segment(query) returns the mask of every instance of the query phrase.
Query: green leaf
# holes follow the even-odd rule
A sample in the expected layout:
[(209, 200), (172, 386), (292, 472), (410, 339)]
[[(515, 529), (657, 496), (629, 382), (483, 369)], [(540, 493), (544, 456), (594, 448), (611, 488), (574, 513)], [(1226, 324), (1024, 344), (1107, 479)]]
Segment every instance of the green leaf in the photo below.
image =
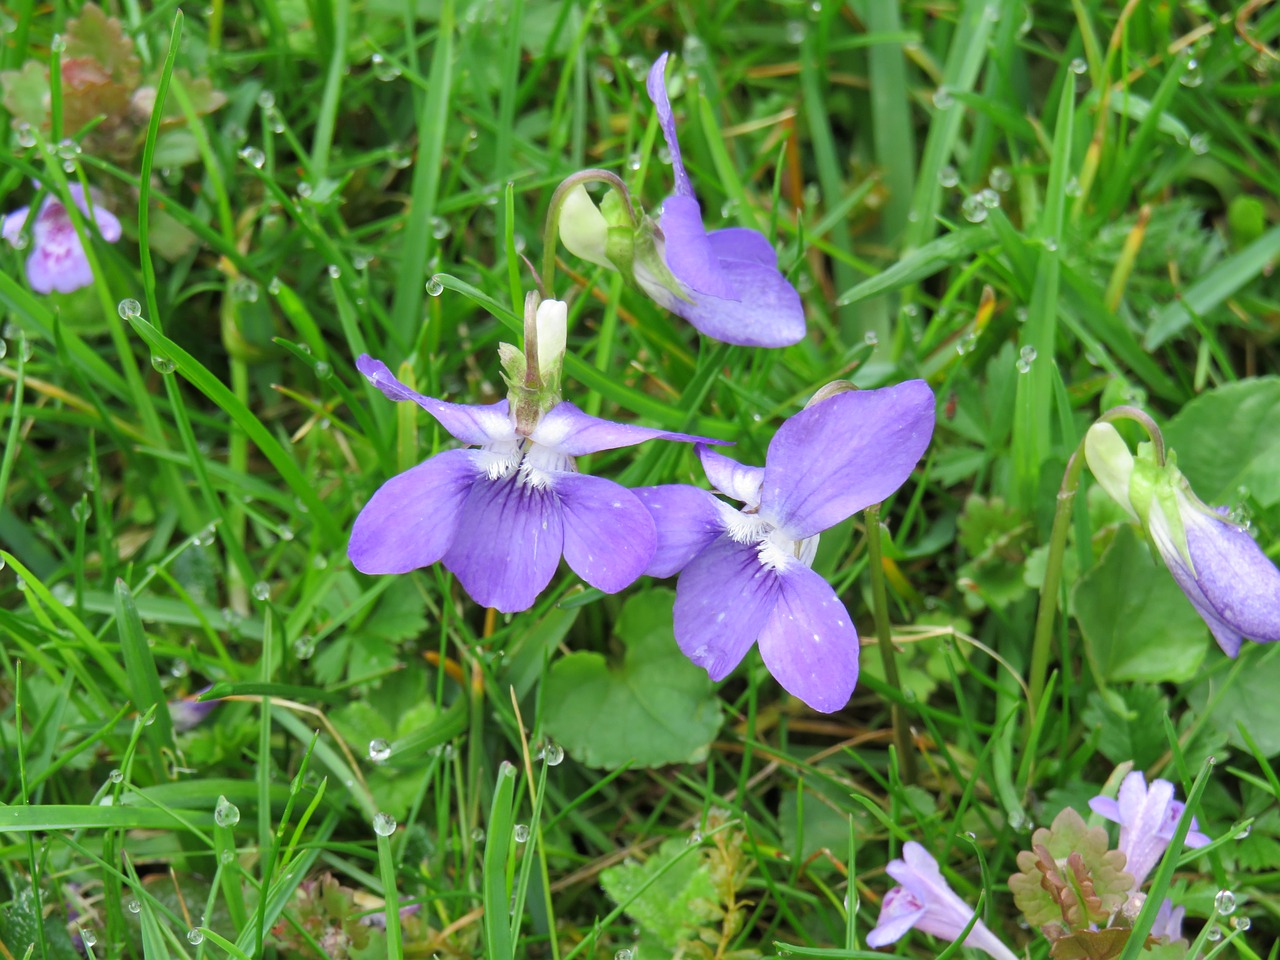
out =
[(627, 650), (622, 665), (610, 666), (601, 654), (584, 652), (570, 654), (552, 665), (543, 686), (544, 725), (574, 758), (592, 767), (614, 768), (627, 764), (644, 767), (700, 762), (722, 722), (721, 709), (709, 677), (681, 653), (674, 639), (672, 624), (673, 591), (657, 589), (629, 597), (620, 614), (614, 631)]
[[(657, 937), (667, 949), (676, 950), (680, 944), (696, 937), (699, 928), (719, 919), (721, 912), (717, 902), (717, 890), (711, 874), (709, 857), (704, 851), (670, 865), (687, 844), (686, 838), (676, 837), (663, 842), (656, 854), (643, 863), (627, 863), (604, 870), (601, 875), (601, 884), (607, 894), (618, 904), (628, 903), (625, 910), (643, 929)], [(639, 890), (665, 867), (667, 871), (636, 897)]]
[(1230, 504), (1241, 499), (1241, 486), (1264, 508), (1280, 503), (1280, 433), (1274, 426), (1280, 419), (1280, 376), (1238, 381), (1207, 392), (1189, 403), (1171, 420), (1164, 432), (1168, 448), (1177, 452), (1178, 465), (1200, 498), (1213, 505)]
[(0, 85), (3, 89), (3, 105), (17, 120), (38, 128), (47, 127), (50, 99), (50, 82), (47, 68), (33, 60), (25, 63), (20, 71), (5, 71), (0, 74)]
[(97, 4), (87, 3), (81, 9), (79, 16), (68, 21), (65, 32), (66, 46), (64, 60), (87, 59), (99, 64), (115, 83), (133, 89), (139, 84), (141, 65), (135, 51), (133, 40), (124, 34), (122, 21), (114, 17), (108, 17)]
[(1246, 747), (1237, 726), (1243, 724), (1265, 758), (1280, 754), (1280, 698), (1274, 694), (1280, 687), (1280, 647), (1246, 644), (1226, 686), (1219, 674), (1206, 679), (1188, 691), (1188, 701), (1201, 716), (1207, 711), (1206, 723), (1235, 746)]
[(1087, 728), (1098, 730), (1098, 750), (1113, 763), (1131, 761), (1140, 769), (1152, 766), (1169, 747), (1161, 724), (1152, 723), (1152, 717), (1161, 717), (1169, 712), (1169, 700), (1156, 688), (1143, 683), (1124, 689), (1112, 689), (1105, 695), (1095, 691), (1089, 694), (1082, 718)]
[(1120, 529), (1096, 566), (1081, 578), (1073, 592), (1073, 610), (1081, 628), (1094, 669), (1104, 681), (1185, 682), (1194, 676), (1209, 649), (1206, 626), (1165, 568), (1156, 562), (1129, 524)]

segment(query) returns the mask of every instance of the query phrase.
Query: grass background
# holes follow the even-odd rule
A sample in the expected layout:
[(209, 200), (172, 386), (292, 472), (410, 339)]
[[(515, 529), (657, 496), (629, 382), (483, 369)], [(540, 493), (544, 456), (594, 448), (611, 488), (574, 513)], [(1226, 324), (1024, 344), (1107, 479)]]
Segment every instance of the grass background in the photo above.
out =
[[(92, 930), (94, 956), (491, 956), (650, 956), (660, 917), (625, 916), (601, 887), (601, 872), (620, 863), (670, 863), (673, 836), (686, 853), (656, 883), (697, 864), (721, 917), (664, 893), (704, 934), (685, 956), (854, 955), (889, 883), (882, 869), (906, 839), (922, 841), (1006, 943), (1043, 957), (1048, 942), (1020, 927), (1004, 882), (1032, 828), (1095, 793), (1124, 759), (1189, 789), (1205, 757), (1219, 760), (1198, 806), (1203, 827), (1226, 842), (1180, 866), (1172, 885), (1197, 929), (1220, 887), (1236, 891), (1254, 928), (1225, 947), (1244, 957), (1275, 955), (1280, 824), (1273, 729), (1265, 647), (1228, 662), (1193, 620), (1199, 650), (1169, 667), (1160, 624), (1132, 641), (1141, 670), (1100, 661), (1073, 618), (1061, 620), (1050, 696), (1034, 718), (1023, 695), (1043, 552), (1065, 460), (1100, 409), (1126, 399), (1175, 420), (1200, 394), (1275, 370), (1277, 311), (1270, 266), (1280, 247), (1276, 162), (1279, 9), (1222, 3), (822, 2), (661, 3), (420, 1), (215, 3), (204, 9), (125, 3), (117, 9), (145, 67), (183, 112), (196, 162), (166, 166), (153, 129), (128, 163), (82, 153), (69, 160), (13, 137), (0, 174), (5, 210), (29, 201), (32, 179), (88, 178), (126, 223), (121, 244), (94, 243), (96, 287), (66, 297), (31, 294), (16, 250), (0, 251), (5, 354), (0, 360), (0, 557), (0, 847), (9, 953), (64, 956), (66, 928)], [(615, 771), (542, 763), (545, 665), (576, 649), (619, 654), (612, 632), (625, 600), (582, 591), (567, 572), (530, 614), (504, 619), (475, 608), (439, 566), (403, 578), (362, 578), (345, 561), (345, 530), (378, 484), (438, 449), (447, 435), (363, 386), (352, 359), (368, 350), (432, 395), (479, 403), (501, 396), (495, 345), (512, 338), (554, 185), (584, 165), (615, 169), (653, 210), (671, 181), (642, 77), (661, 50), (677, 54), (671, 85), (685, 157), (709, 223), (763, 229), (807, 304), (810, 337), (787, 350), (757, 351), (708, 342), (608, 274), (565, 256), (556, 292), (572, 299), (567, 395), (594, 414), (737, 439), (736, 457), (760, 464), (774, 428), (825, 382), (850, 375), (864, 387), (925, 375), (940, 397), (940, 423), (927, 461), (888, 507), (887, 571), (905, 685), (886, 685), (870, 657), (848, 710), (817, 717), (780, 693), (754, 655), (720, 690), (726, 722), (699, 762)], [(828, 535), (819, 563), (870, 637), (870, 581), (860, 519)], [(2, 67), (43, 60), (75, 5), (6, 7)], [(627, 484), (700, 480), (691, 451), (655, 444), (585, 464)], [(1098, 570), (1114, 516), (1082, 497), (1067, 578)], [(225, 699), (197, 728), (175, 730), (165, 706), (213, 683)], [(383, 897), (423, 907), (385, 940), (341, 919), (381, 911)], [(1280, 513), (1243, 487), (1231, 500), (1274, 556)], [(912, 723), (918, 782), (905, 783), (888, 718), (895, 703)], [(207, 78), (227, 102), (203, 117), (191, 105), (194, 78)], [(943, 947), (918, 934), (898, 949), (922, 957)], [(392, 741), (385, 767), (366, 758), (371, 737)], [(401, 828), (379, 838), (372, 819), (393, 810)]]

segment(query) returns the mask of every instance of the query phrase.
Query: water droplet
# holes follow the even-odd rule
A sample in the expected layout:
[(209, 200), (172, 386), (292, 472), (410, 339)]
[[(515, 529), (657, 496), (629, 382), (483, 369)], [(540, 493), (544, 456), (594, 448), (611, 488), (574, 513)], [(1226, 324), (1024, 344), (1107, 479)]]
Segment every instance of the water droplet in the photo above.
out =
[(12, 235), (10, 242), (11, 247), (16, 250), (24, 250), (30, 245), (30, 236), (25, 230)]
[(224, 795), (220, 795), (215, 806), (214, 819), (216, 824), (223, 827), (234, 827), (239, 821), (241, 816), (239, 808), (227, 799)]
[(189, 663), (182, 659), (176, 659), (172, 664), (170, 668), (170, 672), (173, 677), (180, 679), (188, 675), (190, 671)]
[(126, 909), (133, 914), (139, 914), (141, 910), (141, 905), (139, 900), (135, 899), (130, 899), (126, 905)]
[(1190, 137), (1188, 144), (1193, 154), (1198, 155), (1204, 155), (1210, 150), (1210, 139), (1208, 135), (1204, 133), (1196, 133)]
[(142, 310), (140, 303), (135, 299), (128, 298), (120, 301), (117, 308), (119, 317), (126, 320), (141, 316)]
[(118, 784), (122, 782), (124, 778), (122, 771), (118, 769), (113, 769), (109, 772), (108, 779), (113, 784)]
[(517, 843), (524, 843), (528, 841), (530, 834), (529, 826), (523, 823), (514, 825), (513, 832), (513, 837)]
[(97, 942), (97, 937), (95, 932), (91, 929), (81, 927), (80, 934), (83, 944), (87, 947), (93, 947)]
[(1244, 932), (1249, 930), (1251, 927), (1251, 919), (1246, 916), (1241, 916), (1239, 917), (1233, 918), (1233, 924), (1237, 930)]
[(1011, 187), (1013, 183), (1013, 179), (1012, 175), (1006, 168), (1000, 167), (994, 167), (991, 171), (988, 179), (991, 187), (1000, 192), (1007, 192)]
[(806, 22), (800, 20), (791, 20), (787, 22), (785, 29), (785, 35), (787, 42), (796, 45), (802, 44), (805, 38), (807, 30)]
[(333, 279), (338, 279), (341, 275), (341, 268), (336, 264), (329, 264), (327, 268), (328, 275)]
[(299, 198), (305, 200), (309, 199), (313, 194), (313, 188), (310, 183), (303, 181), (298, 184), (296, 189), (296, 193)]
[(1205, 935), (1207, 940), (1211, 942), (1217, 942), (1222, 938), (1223, 934), (1222, 930), (1217, 924), (1213, 924), (1208, 929)]
[(428, 281), (426, 285), (426, 291), (430, 296), (435, 297), (440, 296), (444, 289), (443, 282), (434, 274)]
[(629, 155), (627, 163), (628, 169), (632, 171), (637, 171), (641, 168), (642, 162), (641, 156), (638, 152), (634, 152)]
[(1066, 181), (1064, 188), (1064, 192), (1067, 197), (1079, 197), (1082, 193), (1082, 188), (1077, 177), (1073, 176)]
[(278, 296), (283, 289), (283, 285), (279, 278), (273, 276), (269, 282), (268, 287), (268, 293), (273, 296)]
[(1042, 240), (1042, 243), (1045, 249), (1051, 252), (1055, 252), (1058, 248), (1058, 244), (1057, 240), (1051, 237), (1047, 237)]
[(396, 149), (391, 154), (389, 158), (389, 164), (394, 169), (405, 169), (411, 165), (413, 159), (410, 153), (402, 149)]
[(696, 845), (701, 844), (703, 837), (702, 833), (696, 829), (690, 835), (688, 841), (688, 845)]
[(239, 302), (252, 303), (258, 301), (260, 294), (259, 284), (247, 277), (237, 277), (230, 283), (230, 294), (232, 299)]
[(65, 37), (61, 34), (54, 34), (50, 41), (50, 50), (55, 53), (60, 53), (65, 52), (67, 44)]
[(186, 938), (191, 945), (198, 945), (202, 943), (204, 939), (204, 932), (197, 928), (192, 928), (186, 933)]
[(549, 741), (546, 745), (543, 752), (543, 758), (548, 766), (558, 766), (563, 760), (565, 755), (564, 748), (557, 743)]
[(258, 94), (256, 102), (261, 109), (266, 110), (272, 109), (275, 105), (275, 97), (273, 92), (268, 89), (264, 89)]
[(470, 833), (470, 837), (473, 843), (480, 843), (484, 841), (485, 837), (485, 831), (480, 827), (474, 827)]
[(82, 523), (88, 519), (92, 512), (91, 507), (86, 499), (83, 498), (71, 506), (71, 514), (73, 519), (78, 523)]
[(255, 599), (261, 602), (269, 599), (271, 592), (270, 585), (264, 581), (256, 581), (251, 588), (252, 595)]
[(874, 346), (878, 344), (878, 334), (874, 331), (867, 331), (864, 336), (864, 343), (870, 346)]
[(1037, 358), (1037, 351), (1035, 347), (1028, 345), (1021, 348), (1020, 353), (1020, 358), (1032, 363)]
[(1020, 374), (1028, 374), (1032, 367), (1032, 362), (1020, 357), (1015, 363), (1015, 367)]
[(1088, 69), (1088, 65), (1085, 59), (1080, 57), (1075, 57), (1070, 63), (1069, 68), (1072, 73), (1078, 76), (1085, 74)]
[(707, 57), (706, 47), (703, 41), (695, 35), (687, 35), (684, 41), (682, 49), (682, 57), (688, 67), (693, 68), (703, 65), (706, 61)]
[(984, 188), (978, 192), (977, 196), (984, 206), (990, 209), (996, 209), (1000, 207), (1000, 198), (998, 193), (994, 190), (990, 188)]
[(300, 660), (307, 660), (314, 654), (316, 647), (316, 642), (314, 637), (308, 634), (304, 634), (295, 639), (293, 646), (293, 651), (296, 658)]
[(23, 122), (17, 127), (17, 139), (18, 145), (25, 148), (29, 148), (35, 146), (36, 142), (35, 132), (29, 123)]
[(510, 777), (514, 778), (517, 774), (517, 770), (514, 764), (509, 761), (504, 760), (499, 764), (498, 773), (498, 777)]
[(1186, 59), (1183, 73), (1179, 78), (1179, 83), (1185, 87), (1192, 88), (1199, 87), (1203, 82), (1204, 77), (1197, 60), (1194, 57)]
[(1231, 890), (1223, 889), (1218, 892), (1214, 899), (1214, 908), (1217, 913), (1224, 916), (1229, 915), (1234, 912), (1237, 906), (1236, 896)]
[(396, 65), (388, 61), (379, 53), (374, 53), (370, 59), (374, 74), (379, 81), (388, 82), (397, 79), (401, 74), (400, 68)]
[(626, 948), (617, 950), (614, 956), (614, 960), (632, 960), (633, 956), (633, 951)]
[(285, 129), (285, 124), (281, 112), (273, 107), (263, 113), (270, 129), (275, 133), (283, 133)]
[(434, 239), (441, 240), (449, 236), (451, 232), (451, 226), (447, 220), (438, 216), (434, 216), (430, 218), (430, 230)]
[(973, 223), (980, 223), (986, 220), (988, 213), (988, 208), (978, 195), (970, 195), (964, 199), (961, 205), (961, 211), (966, 220)]
[(954, 188), (959, 182), (959, 174), (957, 169), (952, 165), (947, 164), (940, 168), (938, 174), (939, 184), (945, 188)]
[(380, 764), (385, 762), (390, 758), (392, 750), (387, 740), (380, 738), (376, 738), (371, 740), (368, 746), (368, 755), (370, 760), (375, 763)]
[(1250, 835), (1252, 828), (1252, 821), (1242, 826), (1240, 830), (1236, 833), (1234, 838), (1238, 840), (1242, 840), (1246, 838)]
[(933, 105), (940, 110), (946, 110), (954, 105), (954, 98), (950, 90), (944, 85), (937, 88), (933, 94), (932, 99)]
[(373, 817), (373, 828), (376, 834), (383, 837), (390, 837), (396, 830), (397, 825), (395, 819), (388, 814), (380, 812)]
[(266, 160), (265, 153), (259, 148), (252, 146), (244, 146), (238, 153), (239, 158), (255, 168), (260, 169), (264, 167)]
[(34, 342), (26, 336), (25, 332), (21, 332), (18, 338), (18, 351), (19, 355), (24, 362), (32, 360), (34, 353)]

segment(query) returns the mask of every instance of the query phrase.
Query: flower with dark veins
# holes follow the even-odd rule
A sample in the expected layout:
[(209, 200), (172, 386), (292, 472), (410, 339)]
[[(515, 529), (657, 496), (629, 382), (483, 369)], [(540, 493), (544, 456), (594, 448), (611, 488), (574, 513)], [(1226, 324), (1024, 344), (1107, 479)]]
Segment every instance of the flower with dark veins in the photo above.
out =
[(1095, 423), (1085, 436), (1085, 456), (1091, 471), (1110, 496), (1147, 530), (1162, 561), (1210, 629), (1227, 656), (1236, 657), (1245, 638), (1266, 642), (1280, 641), (1280, 572), (1247, 531), (1227, 518), (1224, 510), (1210, 508), (1195, 496), (1185, 478), (1171, 462), (1159, 466), (1141, 453), (1136, 459), (1111, 423)]
[(566, 247), (579, 257), (629, 274), (651, 299), (685, 319), (704, 334), (727, 343), (763, 347), (781, 347), (799, 342), (805, 334), (805, 314), (798, 292), (779, 270), (776, 252), (766, 236), (752, 229), (732, 227), (708, 232), (704, 226), (701, 209), (683, 161), (664, 77), (668, 54), (663, 53), (648, 73), (646, 89), (654, 104), (671, 159), (675, 183), (673, 193), (664, 200), (655, 222), (645, 217), (636, 227), (619, 215), (614, 223), (597, 209), (581, 184), (568, 193), (559, 221), (559, 234)]
[[(347, 549), (355, 568), (367, 574), (402, 573), (442, 561), (476, 602), (507, 613), (528, 609), (553, 577), (561, 557), (587, 583), (609, 594), (631, 585), (650, 563), (656, 542), (653, 520), (635, 494), (611, 480), (578, 473), (575, 457), (659, 438), (719, 443), (714, 440), (596, 418), (557, 396), (545, 411), (506, 400), (490, 405), (453, 404), (419, 394), (396, 379), (382, 362), (363, 354), (356, 363), (360, 372), (390, 400), (416, 402), (467, 448), (445, 450), (384, 483), (358, 514)], [(565, 307), (561, 301), (544, 301), (539, 310), (542, 343), (547, 341), (556, 324), (541, 322), (551, 312), (563, 327)]]
[[(52, 292), (69, 293), (93, 283), (93, 273), (82, 243), (64, 203), (50, 193), (44, 199), (32, 222), (30, 242), (31, 252), (26, 261), (27, 278), (33, 290), (45, 294)], [(79, 183), (70, 183), (68, 188), (71, 198), (88, 219), (97, 225), (98, 231), (104, 240), (113, 243), (121, 238), (121, 224), (117, 217), (105, 208), (95, 195), (86, 200), (84, 188)], [(16, 247), (24, 243), (23, 229), (30, 215), (30, 207), (24, 207), (6, 215), (0, 230), (5, 240)]]
[(745, 505), (737, 511), (707, 491), (681, 484), (642, 488), (635, 491), (655, 518), (658, 545), (646, 572), (659, 578), (679, 573), (674, 614), (675, 636), (683, 652), (717, 681), (730, 674), (757, 640), (766, 666), (782, 686), (817, 711), (832, 712), (845, 706), (858, 679), (858, 635), (848, 612), (829, 584), (811, 569), (819, 534), (855, 513), (888, 497), (906, 480), (929, 444), (934, 424), (935, 398), (925, 381), (915, 380), (882, 389), (844, 392), (822, 399), (784, 422), (771, 441), (763, 468), (743, 465), (700, 445), (698, 452), (713, 488)]
[[(944, 940), (955, 941), (974, 918), (974, 910), (955, 893), (943, 877), (935, 859), (918, 842), (910, 841), (903, 845), (903, 858), (891, 860), (885, 870), (899, 885), (889, 890), (884, 897), (876, 926), (866, 935), (865, 942), (869, 947), (878, 948), (896, 942), (913, 927)], [(1016, 960), (1016, 955), (990, 931), (982, 921), (978, 919), (964, 941), (965, 945), (982, 950), (997, 960)]]
[[(1161, 859), (1171, 840), (1185, 809), (1185, 804), (1174, 799), (1174, 785), (1168, 780), (1156, 779), (1148, 786), (1142, 771), (1132, 771), (1122, 781), (1116, 800), (1102, 795), (1089, 800), (1090, 809), (1104, 818), (1120, 824), (1119, 850), (1126, 855), (1125, 870), (1133, 876), (1132, 891), (1138, 891), (1149, 873)], [(1197, 822), (1193, 816), (1184, 841), (1187, 847), (1198, 848), (1210, 843), (1210, 838), (1199, 831)]]

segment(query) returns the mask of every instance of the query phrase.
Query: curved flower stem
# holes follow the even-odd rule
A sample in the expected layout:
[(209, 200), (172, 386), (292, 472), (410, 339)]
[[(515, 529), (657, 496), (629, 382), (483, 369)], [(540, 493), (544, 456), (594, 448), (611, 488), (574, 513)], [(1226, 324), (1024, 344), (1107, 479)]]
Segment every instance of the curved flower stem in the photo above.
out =
[(557, 187), (548, 206), (543, 238), (543, 267), (541, 279), (543, 294), (548, 298), (554, 298), (554, 277), (560, 213), (565, 199), (575, 187), (591, 182), (604, 183), (617, 192), (622, 198), (633, 225), (639, 225), (638, 216), (625, 183), (620, 177), (610, 171), (597, 168), (589, 168), (570, 175)]
[[(883, 567), (883, 557), (880, 528), (880, 504), (875, 504), (865, 510), (870, 572), (871, 576), (873, 608), (878, 644), (886, 683), (902, 694), (902, 688), (897, 669), (889, 619), (887, 591)], [(905, 784), (913, 784), (916, 779), (916, 764), (912, 740), (901, 703), (896, 702), (891, 705), (891, 715), (902, 778)]]
[[(1060, 585), (1066, 542), (1074, 502), (1085, 463), (1083, 437), (1069, 460), (1057, 497), (1057, 502), (1036, 621), (1029, 674), (1029, 716), (1035, 719), (1045, 687), (1054, 622), (1057, 614)], [(1163, 465), (1165, 461), (1165, 450), (1162, 435), (1154, 421), (1143, 411), (1133, 406), (1119, 406), (1105, 412), (1096, 422), (1100, 423), (1123, 419), (1134, 420), (1145, 429), (1153, 445), (1157, 463)]]

